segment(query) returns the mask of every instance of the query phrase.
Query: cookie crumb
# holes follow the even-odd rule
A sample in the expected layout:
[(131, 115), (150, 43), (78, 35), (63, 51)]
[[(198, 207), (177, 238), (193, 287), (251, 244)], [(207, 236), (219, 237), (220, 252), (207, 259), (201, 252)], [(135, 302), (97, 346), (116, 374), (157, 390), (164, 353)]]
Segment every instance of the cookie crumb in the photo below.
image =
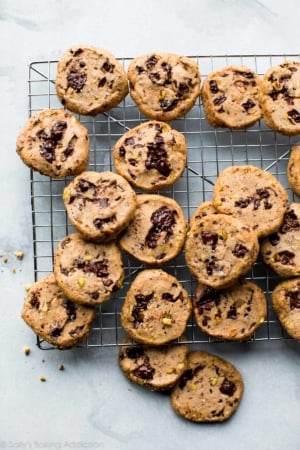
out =
[(28, 346), (24, 346), (26, 347), (23, 347), (23, 352), (27, 357), (30, 353), (30, 348)]
[(42, 382), (46, 382), (46, 377), (42, 375), (39, 377), (40, 382), (41, 381)]
[(26, 284), (25, 286), (25, 290), (28, 292), (30, 290), (31, 286), (31, 284)]
[(24, 253), (21, 251), (17, 251), (13, 254), (20, 260), (22, 260), (24, 256)]
[(8, 263), (8, 258), (7, 257), (3, 257), (3, 261), (4, 263)]
[(61, 371), (64, 371), (65, 368), (63, 364), (62, 363), (59, 367), (60, 372)]

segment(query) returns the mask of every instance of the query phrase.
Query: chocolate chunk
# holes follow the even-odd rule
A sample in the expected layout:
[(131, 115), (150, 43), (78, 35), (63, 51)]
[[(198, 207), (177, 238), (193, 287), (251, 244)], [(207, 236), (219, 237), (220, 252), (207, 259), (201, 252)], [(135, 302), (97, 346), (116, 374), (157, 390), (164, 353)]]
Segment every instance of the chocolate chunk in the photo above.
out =
[(217, 268), (217, 263), (216, 265), (217, 259), (215, 256), (212, 256), (208, 258), (205, 260), (206, 267), (206, 270), (208, 275), (212, 275), (213, 271)]
[(237, 317), (237, 310), (235, 305), (231, 305), (227, 314), (227, 318), (234, 319), (238, 318)]
[(40, 304), (39, 295), (40, 291), (35, 291), (37, 292), (33, 292), (32, 294), (29, 302), (31, 306), (37, 309), (39, 309)]
[(67, 81), (68, 87), (70, 87), (76, 91), (77, 93), (81, 92), (87, 80), (87, 76), (85, 73), (72, 70), (68, 73), (67, 77)]
[(55, 151), (57, 144), (58, 143), (54, 140), (52, 139), (48, 139), (44, 141), (43, 141), (41, 145), (40, 146), (40, 154), (48, 163), (52, 163), (55, 159)]
[(51, 128), (50, 132), (51, 134), (51, 138), (55, 140), (60, 140), (62, 137), (67, 127), (67, 123), (64, 121), (56, 121)]
[(137, 368), (132, 372), (134, 376), (135, 376), (144, 380), (152, 380), (155, 372), (155, 370), (150, 364), (148, 360), (146, 360), (142, 365)]
[(102, 218), (98, 218), (94, 219), (93, 223), (96, 228), (99, 229), (103, 229), (104, 225), (108, 223), (113, 222), (116, 220), (116, 216), (114, 214), (113, 216), (101, 219)]
[(84, 329), (84, 325), (80, 325), (82, 326), (78, 326), (74, 329), (70, 330), (69, 334), (72, 336), (77, 335), (79, 335), (82, 331)]
[(89, 181), (82, 178), (78, 181), (76, 188), (77, 189), (81, 192), (83, 193), (89, 190), (90, 189), (96, 189), (96, 185), (93, 183)]
[(187, 369), (183, 374), (180, 379), (179, 382), (179, 386), (182, 390), (184, 388), (187, 382), (193, 378), (193, 370), (191, 369)]
[(215, 94), (219, 91), (216, 80), (210, 80), (209, 83), (209, 85), (211, 93)]
[(119, 150), (119, 156), (121, 157), (125, 157), (126, 153), (126, 151), (124, 147), (122, 145)]
[(115, 66), (112, 64), (110, 62), (108, 58), (107, 57), (105, 61), (102, 66), (102, 67), (106, 72), (113, 73)]
[(149, 303), (153, 297), (154, 296), (154, 292), (151, 293), (147, 295), (141, 294), (139, 294), (135, 295), (136, 304), (135, 305), (132, 310), (132, 315), (135, 320), (134, 325), (136, 329), (143, 320), (143, 318), (141, 312), (147, 309)]
[(78, 48), (74, 53), (71, 49), (71, 54), (72, 52), (75, 57), (76, 57), (80, 55), (83, 51), (83, 49), (82, 48)]
[(124, 144), (125, 146), (130, 145), (134, 145), (135, 141), (134, 137), (129, 137), (125, 139)]
[(247, 207), (248, 207), (248, 206), (251, 202), (252, 200), (253, 202), (253, 198), (251, 197), (246, 197), (248, 198), (237, 200), (235, 201), (234, 206), (239, 207), (243, 209)]
[(294, 308), (300, 309), (300, 291), (298, 290), (294, 291), (288, 291), (285, 293), (285, 297), (289, 300), (290, 304), (290, 308), (291, 310), (296, 309)]
[(216, 246), (218, 242), (218, 234), (214, 232), (208, 231), (203, 231), (201, 234), (202, 242), (206, 245), (208, 245), (212, 247), (212, 250), (215, 250)]
[(249, 251), (248, 248), (243, 245), (238, 243), (239, 244), (236, 244), (232, 252), (237, 258), (244, 258), (245, 256), (248, 252)]
[(248, 110), (254, 107), (255, 107), (255, 103), (250, 99), (249, 98), (246, 102), (242, 103), (242, 105), (241, 106), (246, 110), (244, 111), (248, 112)]
[(222, 393), (228, 396), (233, 396), (235, 391), (236, 391), (236, 387), (235, 383), (234, 383), (226, 378), (225, 378), (222, 383), (219, 389), (221, 393)]
[(50, 336), (54, 339), (58, 338), (61, 334), (63, 330), (64, 329), (60, 327), (57, 327), (53, 328), (50, 332)]
[(99, 79), (98, 83), (98, 87), (102, 87), (106, 84), (107, 80), (107, 78), (105, 77), (103, 77)]
[(287, 212), (284, 217), (284, 221), (280, 229), (280, 231), (283, 235), (284, 234), (288, 232), (295, 231), (300, 229), (300, 222), (297, 217), (293, 210)]
[(76, 312), (77, 307), (72, 301), (68, 299), (64, 299), (62, 302), (62, 306), (66, 309), (69, 322), (75, 320), (77, 315)]
[(169, 99), (165, 98), (160, 101), (160, 105), (163, 111), (166, 112), (173, 110), (177, 105), (178, 104), (178, 100), (176, 99)]
[(221, 298), (221, 293), (210, 287), (205, 287), (204, 291), (200, 297), (196, 299), (196, 306), (200, 315), (204, 313), (204, 311), (209, 311), (215, 306), (219, 305)]
[(149, 248), (155, 248), (161, 232), (165, 231), (166, 235), (164, 240), (165, 244), (170, 238), (173, 234), (172, 228), (176, 223), (176, 211), (172, 210), (166, 206), (162, 206), (152, 213), (151, 217), (151, 221), (153, 225), (149, 231), (147, 235), (145, 240), (146, 244)]
[(288, 118), (291, 123), (300, 123), (300, 113), (295, 109), (291, 109), (293, 110), (288, 111), (287, 116), (288, 114)]
[(154, 55), (153, 55), (149, 57), (145, 63), (147, 68), (150, 70), (155, 66), (158, 61), (157, 57)]
[(218, 97), (213, 100), (214, 105), (217, 106), (221, 105), (222, 103), (226, 101), (227, 97), (224, 95), (222, 95)]
[(63, 154), (65, 158), (66, 159), (71, 156), (74, 152), (74, 149), (69, 143), (67, 147), (63, 152)]
[(268, 239), (269, 241), (272, 246), (276, 246), (280, 242), (280, 238), (278, 234), (276, 233), (274, 233), (270, 235), (269, 234)]
[(182, 301), (183, 299), (183, 295), (181, 291), (177, 297), (175, 297), (171, 294), (167, 292), (166, 292), (162, 294), (162, 299), (173, 303), (177, 301), (177, 300), (181, 300)]
[(169, 162), (167, 159), (167, 153), (165, 149), (165, 143), (163, 137), (158, 134), (155, 138), (154, 142), (148, 144), (147, 147), (148, 151), (147, 152), (147, 158), (145, 163), (145, 167), (149, 170), (151, 169), (155, 169), (164, 176), (168, 177), (170, 175), (171, 169)]
[(295, 258), (295, 253), (287, 250), (286, 251), (282, 251), (277, 253), (275, 256), (276, 261), (281, 261), (279, 262), (283, 265), (294, 265), (293, 259)]
[(144, 350), (142, 346), (134, 346), (126, 348), (125, 352), (127, 357), (131, 359), (137, 359), (144, 355)]

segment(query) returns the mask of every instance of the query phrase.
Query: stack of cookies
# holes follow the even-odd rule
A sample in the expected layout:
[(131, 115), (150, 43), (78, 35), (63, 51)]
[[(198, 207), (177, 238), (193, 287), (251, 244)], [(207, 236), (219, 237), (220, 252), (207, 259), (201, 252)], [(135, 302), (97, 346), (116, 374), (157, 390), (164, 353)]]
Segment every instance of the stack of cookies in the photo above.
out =
[[(192, 58), (174, 54), (154, 52), (132, 59), (126, 72), (117, 59), (107, 50), (86, 46), (74, 46), (65, 52), (58, 64), (56, 83), (57, 95), (65, 109), (47, 109), (33, 114), (17, 138), (17, 153), (31, 169), (53, 178), (73, 177), (63, 190), (62, 195), (68, 218), (75, 230), (58, 243), (54, 256), (53, 273), (36, 282), (28, 292), (21, 314), (26, 323), (43, 339), (60, 349), (72, 348), (88, 337), (98, 305), (110, 299), (122, 286), (124, 278), (122, 251), (134, 258), (145, 267), (136, 275), (127, 291), (121, 312), (121, 323), (128, 336), (119, 351), (119, 363), (123, 372), (131, 381), (154, 390), (170, 390), (173, 409), (186, 419), (198, 422), (213, 422), (227, 420), (238, 407), (243, 391), (243, 380), (239, 371), (230, 363), (215, 355), (200, 351), (189, 352), (184, 332), (192, 314), (202, 332), (213, 338), (231, 341), (248, 340), (267, 317), (267, 303), (264, 293), (259, 286), (246, 278), (260, 252), (266, 264), (283, 277), (294, 277), (277, 286), (272, 296), (273, 304), (284, 327), (296, 340), (300, 338), (295, 322), (300, 305), (300, 259), (298, 253), (300, 226), (300, 209), (297, 203), (289, 205), (287, 193), (278, 180), (269, 173), (251, 165), (229, 167), (219, 174), (214, 187), (212, 201), (201, 203), (187, 225), (181, 206), (175, 200), (155, 191), (170, 187), (179, 180), (185, 170), (188, 150), (185, 136), (166, 122), (180, 118), (189, 112), (200, 97), (207, 121), (213, 127), (225, 127), (238, 130), (250, 127), (263, 118), (270, 129), (289, 135), (300, 134), (300, 63), (287, 62), (270, 69), (262, 79), (255, 72), (244, 66), (229, 66), (208, 74), (201, 86), (199, 66)], [(89, 171), (89, 132), (73, 114), (93, 116), (111, 110), (129, 94), (147, 120), (123, 134), (112, 148), (112, 157), (116, 173)], [(184, 249), (187, 266), (197, 283), (196, 291), (191, 296), (174, 276), (166, 272), (163, 266), (178, 256)], [(300, 195), (299, 145), (291, 153), (287, 174), (292, 191)]]

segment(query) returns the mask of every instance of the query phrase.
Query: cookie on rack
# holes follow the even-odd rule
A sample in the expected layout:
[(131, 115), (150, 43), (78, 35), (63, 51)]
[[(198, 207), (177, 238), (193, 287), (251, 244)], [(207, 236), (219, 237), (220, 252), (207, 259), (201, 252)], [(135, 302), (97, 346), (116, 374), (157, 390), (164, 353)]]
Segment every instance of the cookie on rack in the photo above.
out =
[(201, 218), (191, 227), (187, 235), (185, 254), (186, 263), (190, 271), (200, 283), (215, 289), (222, 289), (231, 285), (239, 278), (244, 275), (249, 271), (256, 260), (259, 252), (259, 245), (256, 233), (252, 232), (249, 227), (240, 220), (228, 215), (220, 214), (212, 214)]
[(130, 62), (127, 73), (130, 87), (130, 95), (142, 113), (151, 119), (162, 121), (169, 121), (182, 116), (188, 112), (194, 105), (200, 94), (200, 76), (198, 64), (192, 58), (170, 53), (162, 53), (154, 52), (137, 57)]
[(182, 210), (179, 204), (173, 199), (165, 196), (154, 194), (141, 194), (137, 196), (137, 206), (132, 220), (126, 229), (121, 235), (119, 240), (119, 244), (122, 249), (143, 263), (151, 265), (161, 265), (175, 258), (181, 251), (184, 245), (186, 234), (186, 221)]
[(89, 161), (89, 138), (87, 129), (76, 119), (74, 115), (62, 109), (58, 110), (49, 109), (45, 109), (34, 114), (29, 120), (19, 134), (16, 143), (16, 150), (20, 157), (26, 165), (44, 175), (56, 178), (60, 178), (71, 175), (76, 175), (82, 172), (87, 168)]
[(165, 188), (171, 186), (179, 179), (185, 168), (186, 163), (187, 147), (185, 138), (183, 134), (176, 130), (171, 128), (167, 123), (156, 121), (149, 121), (138, 126), (130, 130), (121, 137), (114, 146), (113, 157), (116, 171), (130, 182), (133, 186), (144, 190), (151, 191)]
[(199, 284), (198, 284), (193, 301), (193, 310), (195, 319), (197, 324), (202, 331), (212, 337), (217, 339), (235, 341), (243, 341), (251, 338), (256, 329), (262, 325), (266, 318), (267, 312), (267, 304), (265, 295), (261, 288), (254, 283), (245, 279), (240, 279), (232, 286), (222, 290), (218, 290)]
[(272, 293), (271, 300), (272, 298), (272, 304), (282, 326), (289, 335), (295, 340), (300, 341), (300, 329), (299, 325), (300, 319), (300, 277), (293, 278), (282, 281), (276, 286)]
[(179, 343), (165, 345), (157, 347), (130, 342), (128, 339), (126, 345), (120, 346), (119, 355), (119, 364), (121, 369), (125, 375), (130, 381), (148, 388), (151, 390), (166, 390), (173, 387), (185, 370), (187, 362), (187, 356), (189, 348), (187, 344)]
[(300, 133), (300, 62), (286, 61), (279, 65), (270, 68), (265, 74), (263, 78), (261, 93), (260, 98), (264, 119), (268, 127), (285, 135), (296, 135)]
[(85, 241), (79, 234), (75, 233), (67, 236), (59, 242), (55, 252), (54, 265), (54, 272), (57, 283), (63, 291), (67, 297), (78, 303), (90, 305), (94, 305), (102, 303), (110, 298), (122, 285), (124, 277), (124, 270), (120, 251), (115, 242), (111, 241), (107, 243), (96, 243)]
[(287, 277), (300, 276), (300, 203), (291, 203), (284, 216), (283, 222), (278, 230), (261, 241), (261, 254), (264, 262), (274, 270), (279, 276), (287, 278)]
[(201, 98), (206, 118), (209, 124), (214, 127), (227, 127), (233, 129), (241, 129), (249, 127), (256, 123), (262, 116), (262, 112), (260, 104), (259, 96), (261, 85), (261, 79), (254, 71), (247, 67), (238, 65), (236, 66), (229, 66), (210, 73), (206, 78), (203, 83), (201, 91)]
[(85, 239), (100, 242), (108, 241), (114, 238), (125, 228), (133, 218), (136, 206), (136, 195), (131, 186), (123, 177), (112, 172), (102, 172), (86, 171), (73, 179), (65, 188), (63, 194), (63, 198), (69, 219), (74, 227)]
[(287, 169), (287, 177), (289, 185), (293, 192), (299, 197), (300, 197), (300, 144), (296, 144), (292, 149), (289, 158)]
[(55, 83), (57, 95), (64, 106), (70, 110), (79, 114), (93, 116), (108, 111), (119, 104), (128, 94), (128, 82), (126, 73), (121, 64), (110, 52), (105, 49), (82, 45), (76, 45), (67, 50), (62, 56), (58, 63), (57, 72), (56, 83)]
[(59, 349), (65, 349), (74, 347), (87, 337), (90, 332), (93, 320), (95, 316), (95, 308), (77, 304), (67, 298), (56, 282), (54, 274), (51, 274), (33, 284), (28, 293), (21, 311), (21, 316), (26, 323), (38, 336)]
[(188, 420), (199, 423), (206, 422), (222, 422), (230, 418), (238, 407), (243, 394), (244, 388), (243, 378), (241, 374), (231, 363), (216, 355), (202, 351), (193, 351), (188, 354), (188, 358), (187, 368), (171, 392), (171, 404), (175, 412), (179, 415)]
[(217, 214), (218, 212), (211, 201), (203, 201), (198, 207), (191, 217), (189, 221), (189, 228), (193, 227), (201, 218), (211, 214)]
[(216, 209), (221, 213), (231, 215), (243, 221), (250, 226), (251, 230), (257, 233), (258, 237), (264, 237), (272, 233), (278, 229), (281, 224), (288, 205), (288, 193), (274, 175), (257, 167), (249, 165), (242, 166), (231, 166), (223, 170), (218, 177), (214, 186), (213, 193), (213, 203)]
[(121, 324), (130, 337), (136, 341), (145, 344), (155, 346), (163, 345), (179, 338), (185, 331), (192, 308), (192, 303), (187, 292), (176, 278), (172, 275), (160, 269), (145, 269), (138, 274), (131, 284), (127, 292), (121, 311)]

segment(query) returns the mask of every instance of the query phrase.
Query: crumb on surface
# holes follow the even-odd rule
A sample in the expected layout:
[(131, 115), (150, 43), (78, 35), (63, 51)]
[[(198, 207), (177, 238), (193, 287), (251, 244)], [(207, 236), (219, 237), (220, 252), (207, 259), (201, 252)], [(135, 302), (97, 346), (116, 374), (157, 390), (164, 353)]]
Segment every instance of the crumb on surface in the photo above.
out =
[(26, 347), (23, 347), (23, 352), (27, 357), (30, 353), (30, 348), (28, 346), (24, 346)]
[(13, 254), (20, 260), (22, 260), (24, 256), (24, 253), (21, 251), (17, 251)]
[(62, 363), (59, 367), (59, 370), (62, 371), (66, 368), (64, 366)]
[(46, 382), (46, 377), (42, 375), (39, 377), (40, 382), (41, 381), (42, 382)]

